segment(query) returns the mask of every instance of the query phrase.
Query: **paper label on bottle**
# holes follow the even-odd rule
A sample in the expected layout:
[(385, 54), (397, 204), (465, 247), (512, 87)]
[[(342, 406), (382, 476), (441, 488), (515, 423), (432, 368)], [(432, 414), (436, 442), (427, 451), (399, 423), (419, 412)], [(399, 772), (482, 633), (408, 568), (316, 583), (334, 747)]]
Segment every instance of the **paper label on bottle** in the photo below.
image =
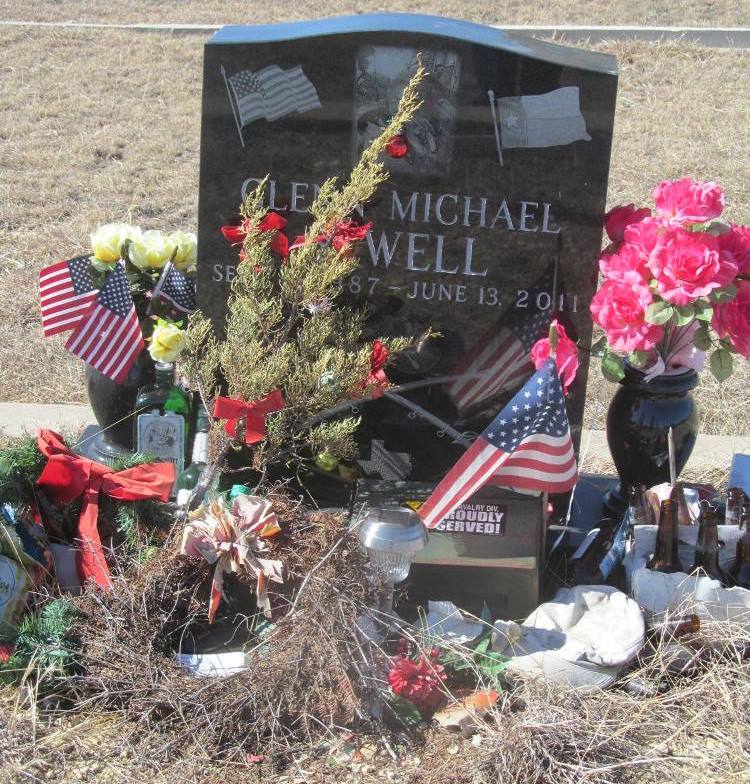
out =
[(596, 538), (600, 530), (598, 527), (597, 527), (590, 530), (575, 552), (571, 555), (571, 560), (579, 559), (583, 557), (583, 556)]
[(137, 450), (142, 453), (156, 457), (165, 462), (172, 462), (175, 466), (176, 476), (180, 475), (184, 468), (185, 432), (185, 419), (178, 414), (170, 413), (162, 415), (155, 413), (139, 414), (137, 421)]
[(200, 431), (196, 433), (193, 445), (192, 458), (192, 463), (202, 463), (206, 464), (209, 462), (208, 457), (209, 446), (208, 433)]

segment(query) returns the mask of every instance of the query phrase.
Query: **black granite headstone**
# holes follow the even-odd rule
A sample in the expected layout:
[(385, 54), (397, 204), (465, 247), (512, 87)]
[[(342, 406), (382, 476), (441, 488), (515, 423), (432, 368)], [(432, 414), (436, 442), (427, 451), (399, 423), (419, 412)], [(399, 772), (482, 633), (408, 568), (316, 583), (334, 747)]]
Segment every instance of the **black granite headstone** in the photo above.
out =
[[(429, 73), (422, 87), (423, 106), (406, 131), (409, 151), (404, 158), (387, 160), (390, 178), (364, 216), (374, 227), (360, 251), (360, 267), (344, 285), (350, 297), (369, 300), (371, 336), (408, 334), (430, 325), (440, 336), (402, 358), (388, 373), (393, 382), (410, 386), (399, 401), (388, 397), (364, 406), (362, 469), (376, 479), (438, 480), (464, 449), (457, 434), (479, 433), (533, 370), (527, 355), (534, 340), (546, 334), (553, 313), (584, 347), (591, 343), (589, 303), (593, 293), (606, 194), (617, 80), (613, 57), (514, 36), (489, 27), (428, 16), (387, 14), (265, 26), (225, 27), (211, 38), (205, 47), (200, 185), (198, 305), (221, 325), (238, 254), (220, 234), (220, 226), (230, 222), (247, 192), (269, 174), (268, 204), (288, 217), (290, 238), (303, 231), (317, 186), (332, 174), (344, 178), (363, 147), (387, 122), (420, 56)], [(567, 405), (576, 445), (580, 437), (588, 364), (586, 352), (581, 352), (581, 368)]]

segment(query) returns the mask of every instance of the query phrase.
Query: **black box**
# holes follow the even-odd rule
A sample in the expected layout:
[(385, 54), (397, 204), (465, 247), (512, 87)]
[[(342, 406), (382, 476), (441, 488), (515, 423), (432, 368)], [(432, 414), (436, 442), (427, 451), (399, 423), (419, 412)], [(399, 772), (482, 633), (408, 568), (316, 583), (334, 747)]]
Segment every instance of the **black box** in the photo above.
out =
[[(408, 582), (408, 598), (413, 601), (450, 600), (469, 612), (479, 615), (485, 601), (493, 618), (524, 619), (540, 602), (540, 583), (544, 565), (544, 527), (546, 496), (521, 494), (505, 489), (487, 486), (481, 489), (430, 533), (429, 545), (415, 558)], [(429, 496), (434, 486), (429, 483), (366, 480), (359, 482), (354, 505), (354, 521), (368, 507), (406, 506), (416, 510)]]

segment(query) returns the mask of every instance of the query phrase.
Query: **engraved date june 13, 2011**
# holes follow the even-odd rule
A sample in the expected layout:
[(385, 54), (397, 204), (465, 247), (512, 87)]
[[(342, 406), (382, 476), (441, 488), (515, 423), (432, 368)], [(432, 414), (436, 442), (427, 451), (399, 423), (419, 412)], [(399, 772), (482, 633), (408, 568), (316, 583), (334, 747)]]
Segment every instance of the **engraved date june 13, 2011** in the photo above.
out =
[[(413, 281), (403, 286), (389, 285), (378, 277), (368, 277), (354, 275), (349, 279), (348, 290), (352, 295), (360, 295), (368, 297), (388, 293), (404, 296), (408, 299), (426, 301), (439, 301), (461, 303), (470, 302), (490, 307), (504, 307), (511, 295), (515, 299), (511, 306), (519, 309), (536, 309), (542, 311), (549, 310), (552, 306), (552, 292), (518, 289), (513, 293), (490, 286), (473, 286), (465, 284), (441, 284), (433, 282)], [(578, 312), (578, 294), (563, 293), (558, 296), (556, 310)]]

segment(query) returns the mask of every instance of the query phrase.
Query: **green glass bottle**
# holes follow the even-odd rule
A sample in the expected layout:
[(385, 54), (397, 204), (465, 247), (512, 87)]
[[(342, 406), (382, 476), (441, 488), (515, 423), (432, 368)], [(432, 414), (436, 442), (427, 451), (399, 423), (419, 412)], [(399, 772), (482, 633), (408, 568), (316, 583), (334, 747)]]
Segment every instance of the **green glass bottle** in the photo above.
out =
[(178, 494), (183, 490), (191, 492), (197, 484), (203, 471), (207, 466), (209, 458), (209, 443), (208, 439), (209, 425), (208, 415), (202, 403), (198, 403), (196, 421), (196, 429), (190, 464), (178, 477), (176, 483), (176, 490)]
[(175, 463), (178, 473), (183, 470), (186, 459), (186, 444), (188, 440), (190, 411), (190, 406), (185, 392), (174, 383), (175, 367), (173, 363), (155, 362), (155, 382), (142, 387), (138, 390), (134, 408), (134, 443), (138, 451)]

